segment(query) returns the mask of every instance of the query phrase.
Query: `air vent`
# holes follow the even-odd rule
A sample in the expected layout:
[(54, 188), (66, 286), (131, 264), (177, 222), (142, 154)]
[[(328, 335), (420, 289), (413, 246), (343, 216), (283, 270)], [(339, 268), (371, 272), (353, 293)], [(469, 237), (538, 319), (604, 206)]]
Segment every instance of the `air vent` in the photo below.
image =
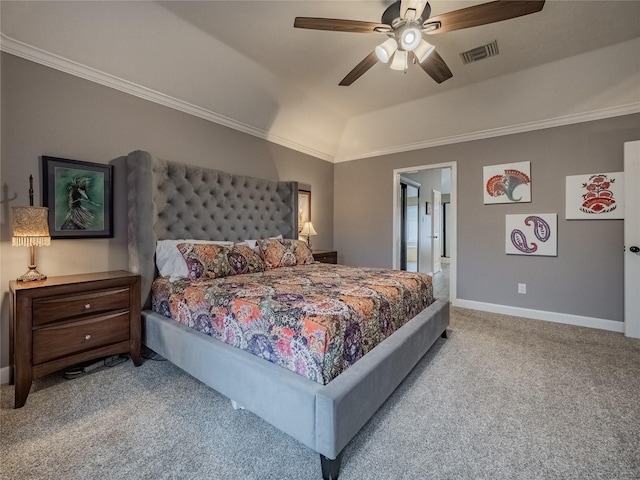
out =
[(488, 44), (478, 47), (472, 49), (467, 51), (460, 54), (462, 58), (464, 64), (472, 63), (473, 62), (484, 59), (488, 57), (496, 55), (499, 53), (496, 39), (494, 41)]

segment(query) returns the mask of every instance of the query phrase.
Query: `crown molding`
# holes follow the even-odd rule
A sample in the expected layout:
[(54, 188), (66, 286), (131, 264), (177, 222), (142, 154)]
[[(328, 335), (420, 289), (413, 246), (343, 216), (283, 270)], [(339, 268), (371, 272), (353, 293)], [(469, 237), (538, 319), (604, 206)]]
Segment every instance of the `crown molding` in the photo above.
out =
[(288, 139), (235, 120), (212, 111), (171, 96), (162, 93), (87, 66), (17, 40), (0, 33), (0, 50), (39, 64), (94, 82), (185, 113), (268, 141), (332, 163), (335, 157), (327, 153), (317, 150)]
[(344, 162), (428, 148), (489, 138), (569, 125), (631, 114), (640, 113), (640, 102), (619, 106), (594, 111), (575, 114), (549, 119), (474, 132), (395, 146), (352, 155), (337, 155), (333, 163)]
[(334, 163), (344, 162), (452, 144), (544, 129), (638, 113), (640, 113), (640, 103), (636, 103), (538, 121), (508, 126), (394, 146), (355, 154), (334, 156), (283, 137), (235, 120), (212, 111), (84, 65), (19, 41), (0, 33), (0, 50), (34, 62), (141, 98), (271, 142), (320, 159)]

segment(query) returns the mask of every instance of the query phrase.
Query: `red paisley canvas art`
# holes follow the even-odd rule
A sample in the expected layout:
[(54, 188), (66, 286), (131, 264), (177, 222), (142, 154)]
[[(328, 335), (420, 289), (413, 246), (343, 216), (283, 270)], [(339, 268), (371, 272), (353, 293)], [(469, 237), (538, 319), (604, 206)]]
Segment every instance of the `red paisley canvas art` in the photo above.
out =
[(587, 175), (566, 176), (566, 219), (624, 219), (623, 190), (623, 172), (611, 172), (609, 173), (599, 173)]

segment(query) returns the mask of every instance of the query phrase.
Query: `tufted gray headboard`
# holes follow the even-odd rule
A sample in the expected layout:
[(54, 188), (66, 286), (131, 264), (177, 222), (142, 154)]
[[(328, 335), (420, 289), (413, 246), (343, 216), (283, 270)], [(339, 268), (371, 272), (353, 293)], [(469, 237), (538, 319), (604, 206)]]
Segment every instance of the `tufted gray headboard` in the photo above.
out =
[(149, 306), (151, 284), (156, 274), (154, 254), (157, 240), (172, 239), (202, 239), (238, 241), (265, 238), (281, 234), (286, 238), (298, 238), (298, 207), (297, 182), (279, 182), (231, 174), (225, 172), (156, 159), (150, 153), (143, 151), (134, 151), (127, 156), (128, 208), (128, 236), (129, 270), (142, 275), (142, 308)]

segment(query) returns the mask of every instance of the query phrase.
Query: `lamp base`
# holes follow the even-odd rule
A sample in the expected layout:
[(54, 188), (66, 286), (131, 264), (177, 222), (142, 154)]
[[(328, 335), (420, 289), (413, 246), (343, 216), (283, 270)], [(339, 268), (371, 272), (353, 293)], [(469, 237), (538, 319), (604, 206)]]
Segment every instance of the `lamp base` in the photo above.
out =
[(22, 281), (26, 282), (31, 281), (38, 281), (43, 280), (47, 278), (47, 276), (37, 271), (36, 265), (29, 265), (29, 271), (17, 278), (17, 281)]

